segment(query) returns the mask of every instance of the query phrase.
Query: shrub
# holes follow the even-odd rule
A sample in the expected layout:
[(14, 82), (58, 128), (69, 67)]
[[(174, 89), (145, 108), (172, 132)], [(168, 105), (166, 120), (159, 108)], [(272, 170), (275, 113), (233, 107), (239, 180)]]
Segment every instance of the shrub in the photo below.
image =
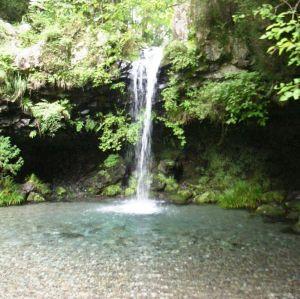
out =
[(1, 190), (0, 193), (0, 206), (20, 205), (21, 204), (25, 202), (26, 200), (23, 194), (21, 194), (20, 190), (18, 185), (13, 182), (12, 178), (8, 177), (5, 177), (7, 178), (2, 179), (0, 183)]
[(2, 177), (6, 175), (16, 175), (19, 170), (20, 170), (24, 163), (23, 159), (20, 156), (20, 149), (16, 147), (17, 146), (11, 144), (11, 141), (9, 137), (0, 136), (0, 177)]

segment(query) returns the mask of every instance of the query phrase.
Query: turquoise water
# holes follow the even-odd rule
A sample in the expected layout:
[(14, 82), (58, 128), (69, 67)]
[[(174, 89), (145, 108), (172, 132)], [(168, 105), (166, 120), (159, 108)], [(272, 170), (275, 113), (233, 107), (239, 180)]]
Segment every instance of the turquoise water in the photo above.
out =
[(159, 208), (151, 214), (133, 214), (120, 212), (120, 201), (107, 202), (49, 203), (0, 209), (0, 297), (61, 298), (232, 298), (300, 298), (300, 236), (284, 233), (285, 224), (264, 223), (260, 217), (253, 217), (247, 211), (221, 209), (216, 206), (177, 206), (160, 203)]

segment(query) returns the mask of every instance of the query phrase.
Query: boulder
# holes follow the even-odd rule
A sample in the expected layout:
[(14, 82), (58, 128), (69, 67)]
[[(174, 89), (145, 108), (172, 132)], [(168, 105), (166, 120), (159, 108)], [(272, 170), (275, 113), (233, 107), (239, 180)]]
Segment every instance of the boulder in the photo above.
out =
[(160, 161), (158, 167), (158, 171), (164, 174), (165, 175), (169, 175), (173, 174), (173, 171), (176, 164), (177, 163), (173, 160), (165, 159), (167, 160), (164, 160)]

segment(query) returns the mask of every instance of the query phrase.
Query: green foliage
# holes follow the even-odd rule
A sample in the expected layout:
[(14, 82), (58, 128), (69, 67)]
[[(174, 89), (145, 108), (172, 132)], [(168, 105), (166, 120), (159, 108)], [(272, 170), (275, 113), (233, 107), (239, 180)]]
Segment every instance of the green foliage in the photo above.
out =
[(102, 135), (99, 139), (100, 143), (99, 147), (103, 152), (110, 150), (116, 151), (120, 151), (126, 142), (130, 144), (135, 144), (137, 140), (140, 126), (139, 123), (130, 123), (130, 118), (119, 113), (116, 115), (109, 113), (108, 115), (104, 116), (103, 120), (101, 124)]
[(192, 82), (186, 81), (182, 83), (180, 79), (172, 76), (168, 86), (163, 92), (164, 107), (167, 115), (158, 119), (164, 122), (165, 126), (172, 129), (174, 134), (180, 141), (183, 146), (185, 143), (183, 126), (192, 120), (201, 120), (209, 119), (215, 122), (229, 125), (233, 125), (250, 120), (254, 120), (260, 125), (265, 125), (268, 118), (268, 110), (267, 85), (263, 81), (260, 75), (256, 72), (248, 72), (244, 71), (236, 74), (227, 75), (223, 81), (213, 81), (209, 80), (200, 86), (193, 86)]
[[(30, 107), (32, 115), (36, 118), (36, 127), (38, 131), (41, 135), (45, 135), (54, 136), (57, 131), (61, 129), (64, 125), (63, 121), (70, 119), (70, 106), (68, 100), (62, 100), (50, 103), (44, 100)], [(35, 130), (31, 132), (30, 137), (36, 137), (37, 131)]]
[[(255, 11), (255, 14), (259, 14), (263, 19), (273, 22), (266, 29), (266, 33), (260, 39), (266, 39), (271, 41), (275, 44), (268, 48), (268, 53), (271, 54), (277, 53), (279, 55), (287, 55), (287, 62), (288, 66), (300, 67), (300, 16), (297, 9), (299, 6), (299, 2), (293, 5), (292, 1), (283, 1), (282, 5), (285, 7), (279, 10), (278, 7), (273, 7), (272, 5), (266, 4)], [(295, 78), (288, 83), (284, 82), (277, 86), (278, 93), (280, 96), (280, 101), (286, 101), (291, 99), (298, 100), (300, 97), (300, 78)]]
[(18, 185), (14, 183), (13, 179), (9, 177), (5, 177), (7, 178), (2, 178), (0, 181), (0, 206), (20, 205), (21, 204), (25, 202), (25, 198), (23, 194), (21, 194), (20, 190)]
[(110, 155), (109, 155), (106, 159), (103, 164), (106, 169), (115, 167), (120, 161), (120, 156), (116, 154), (112, 154)]
[(44, 196), (50, 195), (51, 191), (48, 185), (42, 182), (35, 174), (31, 174), (27, 179), (26, 182), (31, 184), (33, 187), (35, 192), (36, 192)]
[(214, 120), (218, 120), (227, 124), (236, 124), (251, 119), (256, 119), (259, 125), (265, 125), (267, 118), (267, 101), (264, 97), (266, 93), (266, 88), (259, 74), (255, 72), (242, 72), (232, 75), (227, 75), (224, 81), (220, 82), (207, 82), (202, 88), (196, 89), (190, 89), (187, 93), (188, 99), (182, 104), (187, 112), (199, 120), (206, 118), (207, 116)]
[(2, 177), (6, 175), (16, 175), (23, 165), (24, 163), (23, 159), (20, 156), (21, 150), (15, 146), (11, 144), (11, 141), (9, 137), (0, 136), (0, 177)]
[(27, 89), (27, 80), (18, 72), (16, 68), (13, 64), (12, 57), (8, 55), (0, 55), (0, 98), (5, 101), (14, 102), (18, 100), (21, 101)]
[(2, 18), (11, 22), (13, 22), (20, 21), (22, 17), (27, 10), (29, 1), (27, 0), (11, 0), (7, 1), (5, 0), (1, 0), (0, 3), (0, 18)]
[(240, 180), (233, 182), (233, 186), (225, 190), (225, 192), (218, 196), (218, 201), (222, 208), (250, 208), (254, 209), (258, 206), (261, 200), (263, 193), (263, 191), (261, 187), (258, 183)]
[(165, 58), (166, 62), (171, 62), (172, 64), (172, 72), (176, 72), (183, 71), (187, 69), (189, 69), (196, 68), (198, 65), (200, 57), (196, 46), (194, 42), (190, 42), (184, 43), (180, 41), (172, 41), (167, 47), (165, 51)]

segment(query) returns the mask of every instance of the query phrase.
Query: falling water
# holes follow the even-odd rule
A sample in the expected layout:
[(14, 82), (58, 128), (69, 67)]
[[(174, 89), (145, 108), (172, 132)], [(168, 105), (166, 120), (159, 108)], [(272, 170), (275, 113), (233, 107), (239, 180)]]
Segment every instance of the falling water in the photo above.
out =
[(149, 198), (150, 180), (149, 170), (151, 161), (151, 142), (152, 120), (152, 105), (156, 90), (157, 76), (163, 55), (163, 49), (158, 47), (154, 47), (144, 50), (142, 53), (141, 59), (133, 63), (133, 66), (131, 71), (132, 89), (134, 98), (132, 110), (132, 115), (135, 121), (142, 120), (141, 136), (136, 148), (136, 163), (137, 185), (136, 195), (138, 200), (146, 200)]

